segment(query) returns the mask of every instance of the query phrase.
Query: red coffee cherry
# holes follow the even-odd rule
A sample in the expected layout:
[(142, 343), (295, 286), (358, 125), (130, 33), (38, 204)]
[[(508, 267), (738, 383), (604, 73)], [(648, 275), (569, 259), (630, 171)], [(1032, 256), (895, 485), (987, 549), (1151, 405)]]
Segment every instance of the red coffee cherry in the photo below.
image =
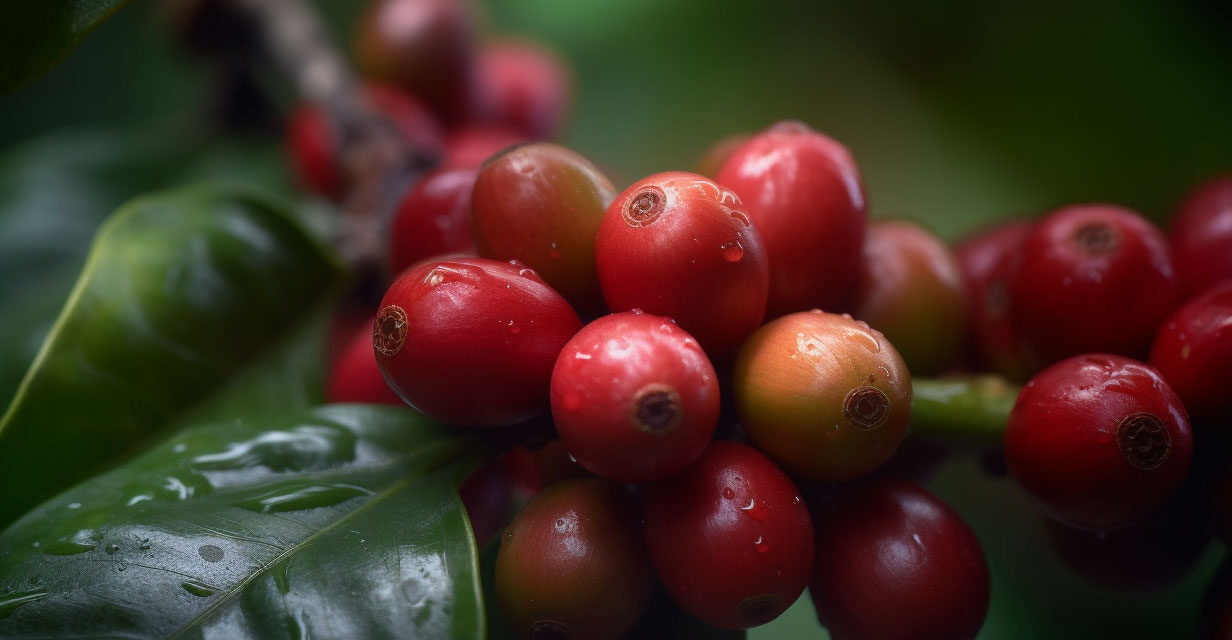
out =
[(1169, 235), (1176, 265), (1183, 287), (1188, 295), (1198, 295), (1222, 281), (1232, 280), (1232, 174), (1227, 174), (1212, 179), (1200, 185), (1188, 194), (1171, 219)]
[(774, 318), (791, 312), (817, 308), (833, 312), (845, 310), (856, 290), (866, 223), (866, 199), (858, 168), (845, 146), (799, 122), (785, 121), (772, 126), (737, 149), (720, 168), (716, 181), (738, 193), (763, 239), (770, 262), (770, 293), (766, 317)]
[(652, 482), (681, 471), (702, 453), (714, 432), (719, 416), (719, 388), (714, 368), (696, 341), (669, 319), (635, 311), (609, 315), (592, 322), (573, 337), (561, 352), (552, 375), (551, 400), (553, 418), (562, 440), (578, 463), (596, 475), (626, 483)]
[(723, 137), (710, 146), (699, 159), (694, 169), (696, 173), (714, 179), (725, 162), (738, 148), (753, 137), (750, 133), (740, 133)]
[(1025, 381), (1031, 374), (1014, 333), (1009, 303), (1008, 282), (1012, 263), (1033, 225), (1033, 221), (1022, 220), (1003, 223), (969, 237), (957, 245), (954, 251), (966, 288), (968, 300), (968, 350), (976, 367), (990, 369), (1010, 379)]
[(470, 426), (507, 426), (528, 418), (547, 407), (551, 370), (562, 347), (581, 327), (580, 319), (564, 299), (544, 283), (530, 268), (482, 258), (456, 258), (425, 263), (399, 276), (383, 298), (372, 329), (372, 341), (382, 373), (403, 399), (420, 411), (446, 423)]
[[(346, 187), (345, 178), (339, 164), (340, 133), (336, 129), (337, 123), (330, 122), (322, 111), (313, 105), (305, 103), (296, 108), (288, 120), (287, 136), (290, 158), (301, 183), (319, 194), (334, 200), (342, 199)], [(440, 125), (435, 118), (416, 98), (390, 86), (375, 84), (368, 84), (363, 87), (363, 94), (371, 107), (386, 118), (411, 146), (424, 153), (435, 155), (441, 153), (443, 136)]]
[(1156, 335), (1149, 361), (1160, 373), (1179, 397), (1196, 423), (1205, 419), (1232, 415), (1232, 335), (1232, 280), (1189, 302), (1166, 319)]
[(957, 262), (944, 243), (930, 232), (910, 222), (895, 221), (870, 224), (865, 239), (861, 282), (852, 313), (881, 332), (892, 342), (912, 372), (918, 374), (937, 374), (944, 370), (958, 354), (966, 328), (967, 300)]
[(1023, 489), (1035, 497), (1052, 515), (1075, 526), (1095, 530), (1111, 529), (1142, 518), (1163, 505), (1188, 474), (1192, 452), (1192, 435), (1184, 408), (1163, 378), (1153, 368), (1128, 358), (1112, 355), (1097, 354), (1069, 358), (1037, 374), (1022, 390), (1011, 414), (1005, 434), (1005, 454), (1010, 470)]
[(799, 597), (807, 583), (813, 560), (813, 530), (807, 508), (791, 480), (771, 461), (746, 444), (714, 440), (698, 460), (681, 473), (651, 486), (645, 496), (644, 519), (651, 559), (662, 584), (681, 607), (706, 624), (725, 629), (741, 629), (761, 625), (777, 617)]
[(649, 313), (671, 317), (699, 341), (708, 354), (717, 359), (736, 347), (763, 319), (768, 283), (768, 265), (762, 241), (735, 194), (700, 175), (686, 172), (667, 172), (652, 175), (633, 184), (612, 202), (600, 226), (596, 247), (596, 260), (603, 294), (611, 311), (623, 311), (640, 308)]
[(536, 450), (522, 446), (515, 447), (504, 456), (502, 463), (521, 491), (528, 496), (534, 495), (545, 487), (572, 478), (594, 477), (573, 460), (561, 440), (557, 438), (549, 441)]
[(1130, 210), (1107, 204), (1085, 204), (1061, 208), (1039, 221), (1027, 236), (1010, 280), (1010, 304), (1018, 334), (1035, 366), (1042, 367), (1077, 354), (1099, 352), (1144, 357), (1157, 327), (1179, 302), (1179, 284), (1165, 238), (1151, 223)]
[(553, 136), (559, 129), (568, 107), (572, 91), (569, 74), (563, 61), (552, 51), (538, 44), (527, 41), (507, 40), (487, 44), (479, 52), (477, 63), (477, 120), (507, 126), (524, 132), (533, 138), (544, 139)]
[(529, 138), (524, 133), (503, 127), (488, 126), (465, 127), (451, 132), (445, 140), (445, 153), (441, 168), (478, 168), (490, 157), (514, 145), (529, 142)]
[(895, 480), (883, 480), (873, 484), (848, 488), (835, 500), (820, 507), (815, 516), (816, 538), (816, 566), (809, 590), (820, 621), (835, 640), (958, 640), (974, 638), (982, 627), (990, 601), (990, 583), (985, 557), (973, 532), (957, 513), (930, 493), (913, 484)]
[(886, 463), (904, 438), (910, 425), (912, 388), (907, 367), (889, 340), (863, 322), (815, 310), (791, 314), (766, 324), (746, 341), (735, 364), (733, 391), (740, 420), (752, 442), (790, 473), (818, 481), (839, 482), (860, 478)]
[(457, 0), (376, 0), (369, 4), (359, 19), (355, 36), (355, 49), (358, 64), (365, 76), (399, 86), (424, 100), (440, 118), (448, 122), (461, 122), (469, 112), (474, 80), (474, 27), (469, 2)]
[(471, 228), (471, 194), (477, 174), (475, 169), (435, 170), (422, 177), (401, 200), (395, 212), (389, 239), (389, 264), (391, 273), (397, 274), (420, 260), (440, 255), (473, 251), (474, 243)]
[(614, 186), (588, 160), (567, 148), (550, 143), (531, 143), (507, 149), (485, 162), (476, 179), (472, 197), (472, 220), (477, 250), (481, 256), (496, 259), (516, 259), (535, 269), (543, 279), (586, 315), (601, 313), (603, 305), (595, 263), (595, 238), (608, 206), (615, 196)]
[(404, 406), (404, 403), (386, 382), (377, 364), (372, 342), (372, 322), (364, 324), (348, 343), (331, 367), (326, 395), (326, 401), (330, 403), (365, 403)]
[(494, 577), (497, 601), (518, 636), (535, 639), (617, 639), (632, 627), (648, 605), (654, 582), (643, 540), (635, 525), (637, 519), (626, 494), (619, 488), (601, 479), (572, 479), (546, 488), (534, 497), (505, 530), (497, 558)]

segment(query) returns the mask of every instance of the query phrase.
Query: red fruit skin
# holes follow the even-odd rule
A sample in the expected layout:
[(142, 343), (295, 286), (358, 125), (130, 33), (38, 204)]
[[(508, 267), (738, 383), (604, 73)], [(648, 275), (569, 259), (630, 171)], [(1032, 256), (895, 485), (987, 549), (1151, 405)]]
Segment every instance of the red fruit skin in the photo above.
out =
[(1148, 365), (1117, 355), (1091, 354), (1064, 360), (1036, 375), (1023, 388), (1012, 411), (1005, 434), (1005, 454), (1009, 469), (1022, 488), (1037, 499), (1053, 516), (1078, 528), (1107, 531), (1150, 515), (1170, 497), (1188, 474), (1192, 453), (1192, 435), (1185, 409), (1164, 379)]
[(391, 273), (397, 273), (423, 259), (444, 254), (474, 251), (474, 242), (471, 229), (470, 210), (471, 194), (477, 173), (474, 169), (434, 170), (420, 179), (400, 202), (395, 212), (390, 234), (389, 263)]
[(1128, 209), (1106, 204), (1082, 204), (1059, 209), (1040, 220), (1027, 236), (1010, 279), (1010, 304), (1017, 333), (1034, 368), (1041, 368), (1071, 356), (1087, 353), (1102, 352), (1144, 358), (1156, 329), (1180, 301), (1180, 287), (1166, 239), (1151, 223)]
[(358, 22), (355, 43), (357, 61), (365, 76), (399, 86), (424, 100), (442, 120), (451, 123), (463, 121), (470, 112), (474, 81), (474, 27), (469, 2), (457, 0), (376, 0), (368, 5)]
[(486, 462), (467, 477), (459, 487), (459, 495), (467, 512), (474, 536), (479, 547), (483, 547), (488, 540), (498, 533), (503, 525), (507, 522), (512, 510), (512, 478), (504, 465), (498, 460), (493, 459)]
[(331, 368), (327, 389), (326, 400), (330, 403), (365, 403), (404, 406), (404, 402), (387, 384), (378, 366), (372, 343), (372, 322), (368, 321), (354, 334)]
[(715, 370), (696, 341), (667, 318), (636, 312), (607, 315), (585, 326), (561, 351), (552, 374), (551, 401), (553, 419), (566, 447), (579, 464), (596, 475), (625, 483), (650, 483), (681, 471), (700, 455), (712, 437), (720, 415), (719, 388)]
[(1200, 294), (1224, 280), (1232, 280), (1232, 173), (1211, 179), (1191, 191), (1173, 215), (1169, 228), (1169, 235), (1177, 269), (1186, 293), (1191, 296)]
[(529, 41), (508, 40), (488, 44), (480, 50), (477, 61), (477, 120), (510, 127), (521, 131), (532, 138), (543, 139), (552, 137), (559, 129), (568, 107), (572, 92), (569, 74), (563, 61), (549, 49)]
[(714, 441), (696, 462), (681, 473), (650, 486), (645, 497), (644, 518), (651, 560), (662, 584), (681, 607), (706, 624), (725, 629), (741, 629), (763, 624), (777, 617), (797, 599), (807, 584), (813, 561), (813, 529), (808, 510), (794, 484), (775, 464), (751, 447), (736, 442)]
[(719, 170), (715, 181), (735, 191), (745, 203), (746, 210), (763, 239), (770, 262), (770, 291), (766, 317), (770, 318), (817, 307), (830, 312), (844, 312), (856, 292), (867, 217), (865, 190), (856, 164), (844, 145), (799, 123), (787, 121), (772, 126), (734, 151)]
[(984, 622), (990, 600), (990, 582), (985, 558), (975, 535), (957, 513), (919, 486), (898, 480), (885, 480), (869, 485), (857, 485), (816, 512), (816, 566), (809, 590), (820, 620), (835, 640), (960, 640), (974, 638)]
[(384, 296), (373, 329), (373, 341), (380, 369), (388, 382), (406, 402), (429, 416), (448, 423), (469, 426), (508, 426), (530, 417), (547, 407), (551, 370), (562, 347), (581, 327), (581, 322), (567, 302), (541, 280), (531, 269), (503, 262), (478, 258), (456, 258), (423, 264), (400, 275)]
[(595, 265), (595, 238), (606, 211), (615, 196), (615, 187), (586, 158), (560, 145), (539, 142), (509, 148), (486, 160), (476, 178), (471, 201), (472, 222), (477, 250), (480, 256), (503, 260), (516, 259), (533, 268), (584, 315), (592, 317), (602, 313), (603, 301)]
[(1162, 375), (1179, 397), (1195, 422), (1232, 415), (1232, 396), (1229, 392), (1232, 379), (1232, 280), (1188, 302), (1166, 319), (1156, 335), (1149, 361)]
[[(603, 296), (612, 312), (638, 309), (675, 319), (681, 327), (694, 336), (713, 359), (726, 355), (762, 323), (768, 290), (769, 268), (762, 239), (744, 211), (739, 198), (731, 191), (696, 173), (668, 172), (651, 175), (635, 183), (613, 200), (600, 226), (596, 246), (596, 259)], [(647, 206), (642, 214), (633, 210), (634, 206)]]
[(977, 368), (987, 368), (1013, 380), (1026, 380), (1031, 374), (1014, 333), (1008, 295), (1008, 282), (1012, 260), (1019, 250), (1033, 225), (1033, 221), (1019, 220), (1001, 224), (967, 238), (953, 249), (965, 284), (968, 298), (968, 317), (967, 350)]
[[(302, 185), (321, 195), (336, 201), (344, 195), (345, 177), (338, 163), (339, 136), (322, 111), (313, 105), (305, 103), (297, 107), (288, 120), (287, 135), (290, 158)], [(388, 119), (409, 144), (419, 152), (430, 155), (440, 155), (443, 144), (443, 132), (435, 117), (414, 97), (392, 87), (378, 84), (368, 84), (363, 87), (364, 96), (372, 108)]]
[(519, 131), (503, 127), (487, 126), (475, 126), (455, 130), (446, 137), (444, 158), (442, 168), (448, 169), (461, 168), (478, 168), (489, 158), (499, 152), (514, 145), (529, 142), (529, 137)]

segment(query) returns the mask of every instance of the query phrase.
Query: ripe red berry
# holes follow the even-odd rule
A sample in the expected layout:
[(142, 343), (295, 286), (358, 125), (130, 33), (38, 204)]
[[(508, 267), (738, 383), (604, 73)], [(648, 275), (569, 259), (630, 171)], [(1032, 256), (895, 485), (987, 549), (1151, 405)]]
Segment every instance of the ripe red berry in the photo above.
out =
[(580, 320), (565, 300), (548, 286), (531, 269), (513, 264), (478, 258), (458, 258), (425, 263), (402, 274), (389, 289), (381, 303), (371, 334), (381, 372), (402, 398), (425, 414), (447, 423), (472, 426), (506, 426), (525, 419), (547, 407), (551, 370), (562, 347), (581, 327)]
[(535, 269), (543, 279), (586, 315), (601, 313), (603, 305), (595, 263), (595, 238), (608, 206), (615, 196), (614, 186), (588, 160), (567, 148), (550, 143), (531, 143), (507, 149), (485, 162), (476, 179), (472, 197), (472, 221), (477, 250), (481, 256), (500, 260), (516, 259)]
[(1081, 353), (1104, 352), (1144, 358), (1156, 329), (1179, 302), (1179, 284), (1165, 238), (1151, 223), (1128, 209), (1101, 203), (1063, 207), (1039, 221), (1028, 234), (1010, 280), (1010, 300), (1016, 331), (1035, 367), (1042, 367)]
[(645, 496), (644, 518), (651, 559), (662, 584), (682, 608), (701, 621), (719, 628), (742, 629), (763, 624), (777, 617), (797, 599), (806, 586), (813, 561), (813, 530), (806, 505), (791, 480), (771, 461), (748, 445), (714, 440), (698, 460), (681, 473), (651, 486)]
[(1232, 280), (1188, 302), (1165, 320), (1158, 332), (1151, 352), (1150, 361), (1180, 398), (1192, 418), (1197, 422), (1210, 418), (1232, 416), (1232, 396), (1229, 392), (1229, 382), (1232, 378)]
[(530, 501), (504, 532), (496, 563), (494, 578), (497, 601), (517, 635), (532, 639), (582, 638), (598, 640), (619, 638), (633, 626), (648, 604), (654, 581), (643, 540), (636, 528), (636, 516), (625, 493), (603, 479), (574, 479), (547, 487)]
[(715, 180), (740, 195), (748, 213), (762, 236), (770, 262), (770, 289), (767, 316), (771, 318), (816, 307), (833, 312), (845, 310), (856, 290), (866, 223), (866, 198), (857, 166), (845, 146), (801, 123), (787, 121), (772, 126), (737, 149), (721, 167)]
[(376, 0), (370, 3), (359, 19), (355, 36), (356, 59), (365, 76), (399, 86), (424, 100), (440, 118), (449, 122), (460, 122), (469, 112), (474, 80), (474, 28), (469, 2), (457, 0)]
[(740, 133), (723, 137), (712, 144), (699, 159), (694, 169), (696, 173), (714, 179), (725, 162), (739, 147), (752, 138), (752, 134)]
[(990, 369), (1014, 380), (1025, 380), (1031, 375), (1014, 333), (1009, 303), (1008, 282), (1012, 260), (1017, 254), (1033, 224), (1032, 221), (1020, 220), (1001, 224), (967, 238), (955, 247), (954, 254), (964, 279), (968, 300), (968, 351), (976, 367)]
[(537, 493), (547, 486), (572, 478), (592, 477), (590, 473), (577, 464), (570, 456), (562, 441), (558, 438), (549, 441), (536, 450), (519, 445), (508, 452), (503, 459), (503, 464), (521, 491), (529, 496)]
[(462, 128), (452, 132), (445, 139), (445, 150), (442, 168), (479, 168), (488, 158), (509, 147), (530, 141), (524, 133), (503, 127), (481, 126)]
[(869, 224), (865, 240), (861, 281), (853, 310), (854, 315), (882, 333), (892, 342), (912, 372), (918, 374), (936, 374), (942, 372), (958, 354), (966, 328), (967, 300), (957, 262), (944, 243), (929, 231), (909, 222), (894, 221)]
[(1174, 257), (1183, 287), (1188, 295), (1197, 295), (1224, 280), (1232, 280), (1232, 174), (1227, 174), (1210, 180), (1194, 189), (1179, 206), (1171, 221), (1169, 232)]
[(472, 251), (474, 244), (471, 228), (471, 194), (477, 173), (474, 169), (435, 170), (422, 177), (401, 200), (395, 212), (389, 239), (389, 264), (391, 272), (395, 274), (423, 259), (441, 255)]
[(902, 481), (884, 480), (874, 484), (854, 487), (820, 508), (815, 515), (816, 538), (816, 566), (809, 590), (820, 620), (835, 640), (960, 640), (974, 638), (982, 626), (989, 605), (990, 584), (986, 561), (976, 536), (958, 514), (923, 488)]
[[(339, 164), (340, 135), (336, 123), (330, 122), (319, 108), (305, 103), (296, 108), (288, 120), (287, 136), (289, 151), (293, 166), (302, 184), (319, 194), (334, 200), (342, 198), (346, 185), (346, 178)], [(363, 95), (373, 109), (388, 119), (409, 145), (421, 152), (434, 155), (440, 153), (443, 145), (443, 134), (437, 120), (416, 98), (390, 86), (369, 83), (363, 87)]]
[(1069, 358), (1037, 374), (1021, 391), (1010, 417), (1005, 434), (1005, 454), (1009, 468), (1019, 484), (1057, 518), (1079, 527), (1095, 530), (1115, 528), (1149, 515), (1169, 498), (1188, 474), (1192, 452), (1192, 437), (1185, 410), (1164, 379), (1151, 367), (1125, 357), (1099, 354)]
[(564, 443), (577, 462), (596, 475), (627, 483), (648, 483), (679, 472), (702, 453), (714, 432), (719, 416), (719, 388), (714, 368), (694, 339), (668, 319), (634, 311), (609, 315), (592, 322), (574, 336), (561, 352), (552, 375), (551, 402), (554, 421)]
[(362, 326), (353, 336), (331, 367), (325, 400), (330, 403), (366, 403), (404, 406), (404, 403), (386, 382), (378, 366), (372, 343), (372, 325), (371, 321)]
[(517, 129), (536, 139), (548, 138), (558, 131), (567, 110), (571, 95), (570, 78), (565, 65), (557, 55), (543, 46), (527, 41), (508, 40), (486, 44), (480, 51), (477, 62), (477, 119)]
[(611, 311), (641, 310), (670, 317), (697, 339), (710, 356), (718, 358), (737, 347), (763, 320), (768, 283), (768, 265), (762, 241), (735, 194), (701, 175), (685, 172), (667, 172), (652, 175), (633, 184), (612, 202), (600, 227), (595, 249), (601, 289)]
[(766, 324), (746, 341), (735, 364), (733, 390), (742, 425), (755, 445), (791, 473), (815, 480), (834, 482), (853, 480), (874, 471), (888, 460), (907, 433), (910, 422), (912, 389), (907, 367), (891, 343), (865, 323), (844, 316), (814, 311), (791, 314)]

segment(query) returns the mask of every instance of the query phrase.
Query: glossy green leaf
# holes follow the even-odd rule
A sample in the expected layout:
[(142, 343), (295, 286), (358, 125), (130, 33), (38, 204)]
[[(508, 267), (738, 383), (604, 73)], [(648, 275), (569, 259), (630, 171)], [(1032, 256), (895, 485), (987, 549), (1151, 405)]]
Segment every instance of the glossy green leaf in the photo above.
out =
[(352, 638), (483, 638), (484, 631), (477, 551), (457, 488), (471, 464), (466, 454), (475, 445), (407, 409), (361, 405), (335, 405), (304, 412), (189, 427), (126, 464), (53, 498), (0, 534), (0, 637)]
[(50, 69), (63, 59), (90, 32), (125, 4), (129, 0), (5, 0), (0, 6), (0, 92), (8, 91)]
[(29, 508), (123, 455), (133, 444), (192, 409), (258, 355), (279, 345), (310, 314), (338, 273), (333, 258), (277, 205), (247, 190), (206, 185), (136, 199), (116, 212), (100, 231), (80, 279), (0, 425), (0, 522), (8, 522)]

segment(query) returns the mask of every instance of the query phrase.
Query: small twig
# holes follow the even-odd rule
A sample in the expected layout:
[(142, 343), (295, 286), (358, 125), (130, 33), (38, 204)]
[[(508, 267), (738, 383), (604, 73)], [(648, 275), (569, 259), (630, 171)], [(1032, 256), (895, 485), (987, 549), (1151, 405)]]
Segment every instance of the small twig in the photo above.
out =
[(947, 379), (913, 378), (912, 433), (929, 438), (1000, 448), (1006, 425), (1020, 388), (996, 376), (981, 376)]

